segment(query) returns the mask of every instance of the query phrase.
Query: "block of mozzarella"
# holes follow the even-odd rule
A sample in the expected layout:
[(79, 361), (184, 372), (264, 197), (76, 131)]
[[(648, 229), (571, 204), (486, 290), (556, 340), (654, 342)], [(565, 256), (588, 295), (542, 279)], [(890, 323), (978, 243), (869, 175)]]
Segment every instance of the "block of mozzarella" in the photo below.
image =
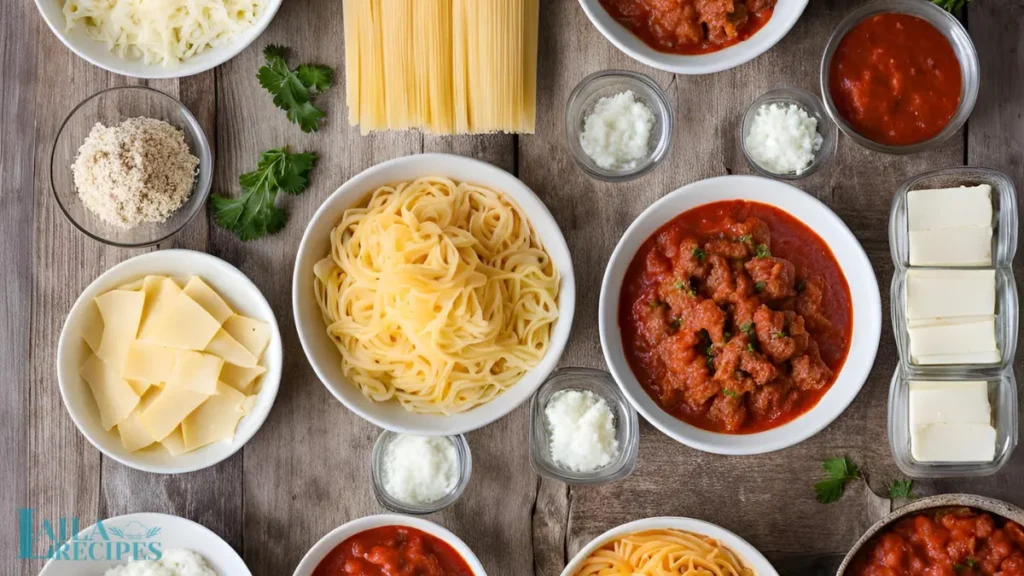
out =
[(907, 272), (906, 281), (906, 307), (908, 320), (995, 315), (996, 287), (995, 270), (934, 270), (912, 269)]
[(911, 358), (915, 359), (922, 356), (950, 355), (998, 351), (995, 333), (995, 317), (987, 317), (966, 322), (940, 321), (933, 324), (909, 327)]
[(990, 266), (992, 262), (992, 237), (993, 231), (991, 227), (966, 227), (935, 230), (910, 230), (909, 237), (911, 266), (941, 266), (945, 267), (956, 266), (971, 267)]
[(909, 381), (909, 421), (912, 428), (924, 425), (943, 423), (952, 424), (991, 424), (991, 407), (988, 395), (988, 383), (984, 381)]
[(978, 186), (924, 190), (915, 190), (908, 192), (907, 199), (909, 230), (931, 230), (966, 227), (992, 227), (993, 207), (991, 198), (992, 188), (987, 183)]
[(914, 459), (921, 462), (985, 462), (995, 459), (996, 437), (996, 430), (989, 424), (929, 424), (911, 430), (911, 453)]

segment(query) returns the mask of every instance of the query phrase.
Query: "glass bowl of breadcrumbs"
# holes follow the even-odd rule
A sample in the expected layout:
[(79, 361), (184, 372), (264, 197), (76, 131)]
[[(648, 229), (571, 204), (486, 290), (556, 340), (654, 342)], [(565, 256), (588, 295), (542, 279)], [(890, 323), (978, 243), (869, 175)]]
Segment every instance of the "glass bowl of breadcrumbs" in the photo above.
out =
[(211, 190), (213, 158), (207, 137), (193, 114), (178, 99), (144, 86), (128, 86), (107, 89), (91, 96), (74, 108), (62, 123), (54, 140), (50, 163), (51, 186), (59, 207), (73, 225), (88, 236), (106, 244), (122, 247), (142, 247), (160, 243), (181, 231), (204, 206)]

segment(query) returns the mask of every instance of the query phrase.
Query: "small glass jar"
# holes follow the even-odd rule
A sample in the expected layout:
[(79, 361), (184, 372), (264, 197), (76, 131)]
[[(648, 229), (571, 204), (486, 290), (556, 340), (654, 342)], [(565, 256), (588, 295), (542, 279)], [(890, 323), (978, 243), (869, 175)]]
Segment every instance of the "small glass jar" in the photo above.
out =
[[(573, 485), (593, 485), (617, 481), (628, 477), (635, 469), (638, 452), (639, 437), (637, 413), (622, 393), (610, 375), (603, 371), (586, 368), (563, 368), (554, 372), (535, 394), (531, 402), (530, 432), (531, 438), (531, 465), (539, 475)], [(545, 412), (548, 403), (555, 394), (567, 390), (589, 391), (604, 399), (613, 413), (619, 452), (611, 463), (597, 470), (589, 472), (577, 472), (563, 468), (553, 461), (550, 447), (551, 439)]]
[(464, 435), (441, 437), (453, 444), (455, 448), (457, 459), (458, 478), (449, 492), (441, 498), (432, 502), (421, 504), (402, 502), (387, 492), (385, 485), (385, 461), (389, 445), (403, 435), (385, 430), (384, 429), (375, 443), (372, 452), (371, 473), (374, 492), (378, 501), (383, 507), (392, 512), (413, 515), (427, 515), (443, 510), (457, 501), (470, 481), (472, 466), (472, 459), (470, 449)]
[[(1011, 369), (985, 377), (965, 372), (949, 371), (942, 374), (915, 375), (911, 368), (898, 367), (891, 382), (888, 406), (888, 437), (895, 462), (903, 473), (913, 478), (934, 478), (988, 476), (996, 473), (1008, 462), (1016, 447), (1018, 439), (1018, 421), (1016, 383)], [(996, 448), (994, 460), (985, 462), (922, 462), (914, 459), (911, 449), (911, 433), (909, 421), (909, 384), (911, 380), (970, 381), (984, 381), (988, 383), (988, 394), (992, 412), (992, 425), (996, 431)]]
[[(741, 123), (739, 133), (741, 149), (748, 163), (755, 171), (764, 176), (786, 180), (794, 180), (808, 177), (822, 168), (832, 156), (837, 146), (837, 129), (830, 119), (820, 99), (810, 92), (794, 88), (781, 88), (767, 92), (755, 100), (746, 111)], [(747, 147), (747, 140), (757, 113), (763, 106), (772, 104), (788, 105), (792, 104), (802, 109), (817, 122), (816, 132), (822, 137), (821, 147), (814, 153), (814, 159), (806, 168), (799, 172), (781, 173), (772, 172), (759, 165), (754, 159)]]
[[(673, 112), (664, 93), (654, 80), (642, 74), (618, 70), (609, 70), (592, 74), (583, 79), (573, 90), (566, 106), (565, 116), (567, 143), (577, 164), (591, 177), (608, 182), (620, 182), (635, 178), (651, 170), (664, 159), (671, 145), (673, 126)], [(654, 120), (648, 144), (648, 155), (631, 169), (615, 170), (602, 168), (584, 151), (579, 138), (584, 131), (585, 121), (601, 98), (613, 96), (628, 90), (632, 91), (636, 98), (651, 110)]]

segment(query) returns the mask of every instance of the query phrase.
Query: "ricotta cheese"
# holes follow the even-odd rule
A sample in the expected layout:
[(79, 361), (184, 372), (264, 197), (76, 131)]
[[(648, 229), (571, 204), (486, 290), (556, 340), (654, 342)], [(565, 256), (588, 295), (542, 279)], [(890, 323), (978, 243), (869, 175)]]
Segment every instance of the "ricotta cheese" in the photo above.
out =
[(635, 96), (632, 91), (628, 90), (612, 96), (600, 98), (585, 119), (583, 132), (580, 136), (580, 144), (585, 153), (601, 168), (608, 170), (622, 171), (634, 169), (649, 155), (651, 134), (655, 119), (652, 110)]
[(554, 394), (545, 407), (545, 414), (550, 435), (550, 449), (553, 462), (564, 469), (576, 472), (592, 472), (608, 465), (618, 456), (619, 451), (614, 416), (606, 400), (593, 392), (582, 390), (566, 390)]
[(169, 549), (164, 551), (159, 560), (140, 560), (112, 568), (105, 572), (105, 576), (218, 576), (217, 572), (212, 569), (203, 557), (193, 551), (185, 549)]
[(774, 103), (763, 105), (757, 110), (745, 141), (745, 147), (752, 160), (763, 169), (775, 174), (801, 174), (812, 164), (823, 143), (823, 137), (817, 132), (817, 120), (804, 109), (795, 104), (786, 105)]

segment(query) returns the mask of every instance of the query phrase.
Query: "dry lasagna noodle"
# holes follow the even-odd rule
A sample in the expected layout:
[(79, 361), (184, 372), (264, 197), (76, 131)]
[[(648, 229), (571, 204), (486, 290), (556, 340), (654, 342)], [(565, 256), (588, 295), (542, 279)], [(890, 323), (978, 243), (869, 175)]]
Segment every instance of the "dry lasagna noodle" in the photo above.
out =
[(527, 133), (534, 132), (539, 0), (362, 0), (344, 2), (347, 99), (350, 125), (359, 125), (363, 134), (376, 130), (401, 130), (415, 128), (437, 134), (504, 132)]
[(678, 530), (665, 529), (646, 531), (632, 534), (610, 541), (587, 557), (574, 576), (756, 576), (754, 571), (746, 567), (734, 553), (714, 539)]

